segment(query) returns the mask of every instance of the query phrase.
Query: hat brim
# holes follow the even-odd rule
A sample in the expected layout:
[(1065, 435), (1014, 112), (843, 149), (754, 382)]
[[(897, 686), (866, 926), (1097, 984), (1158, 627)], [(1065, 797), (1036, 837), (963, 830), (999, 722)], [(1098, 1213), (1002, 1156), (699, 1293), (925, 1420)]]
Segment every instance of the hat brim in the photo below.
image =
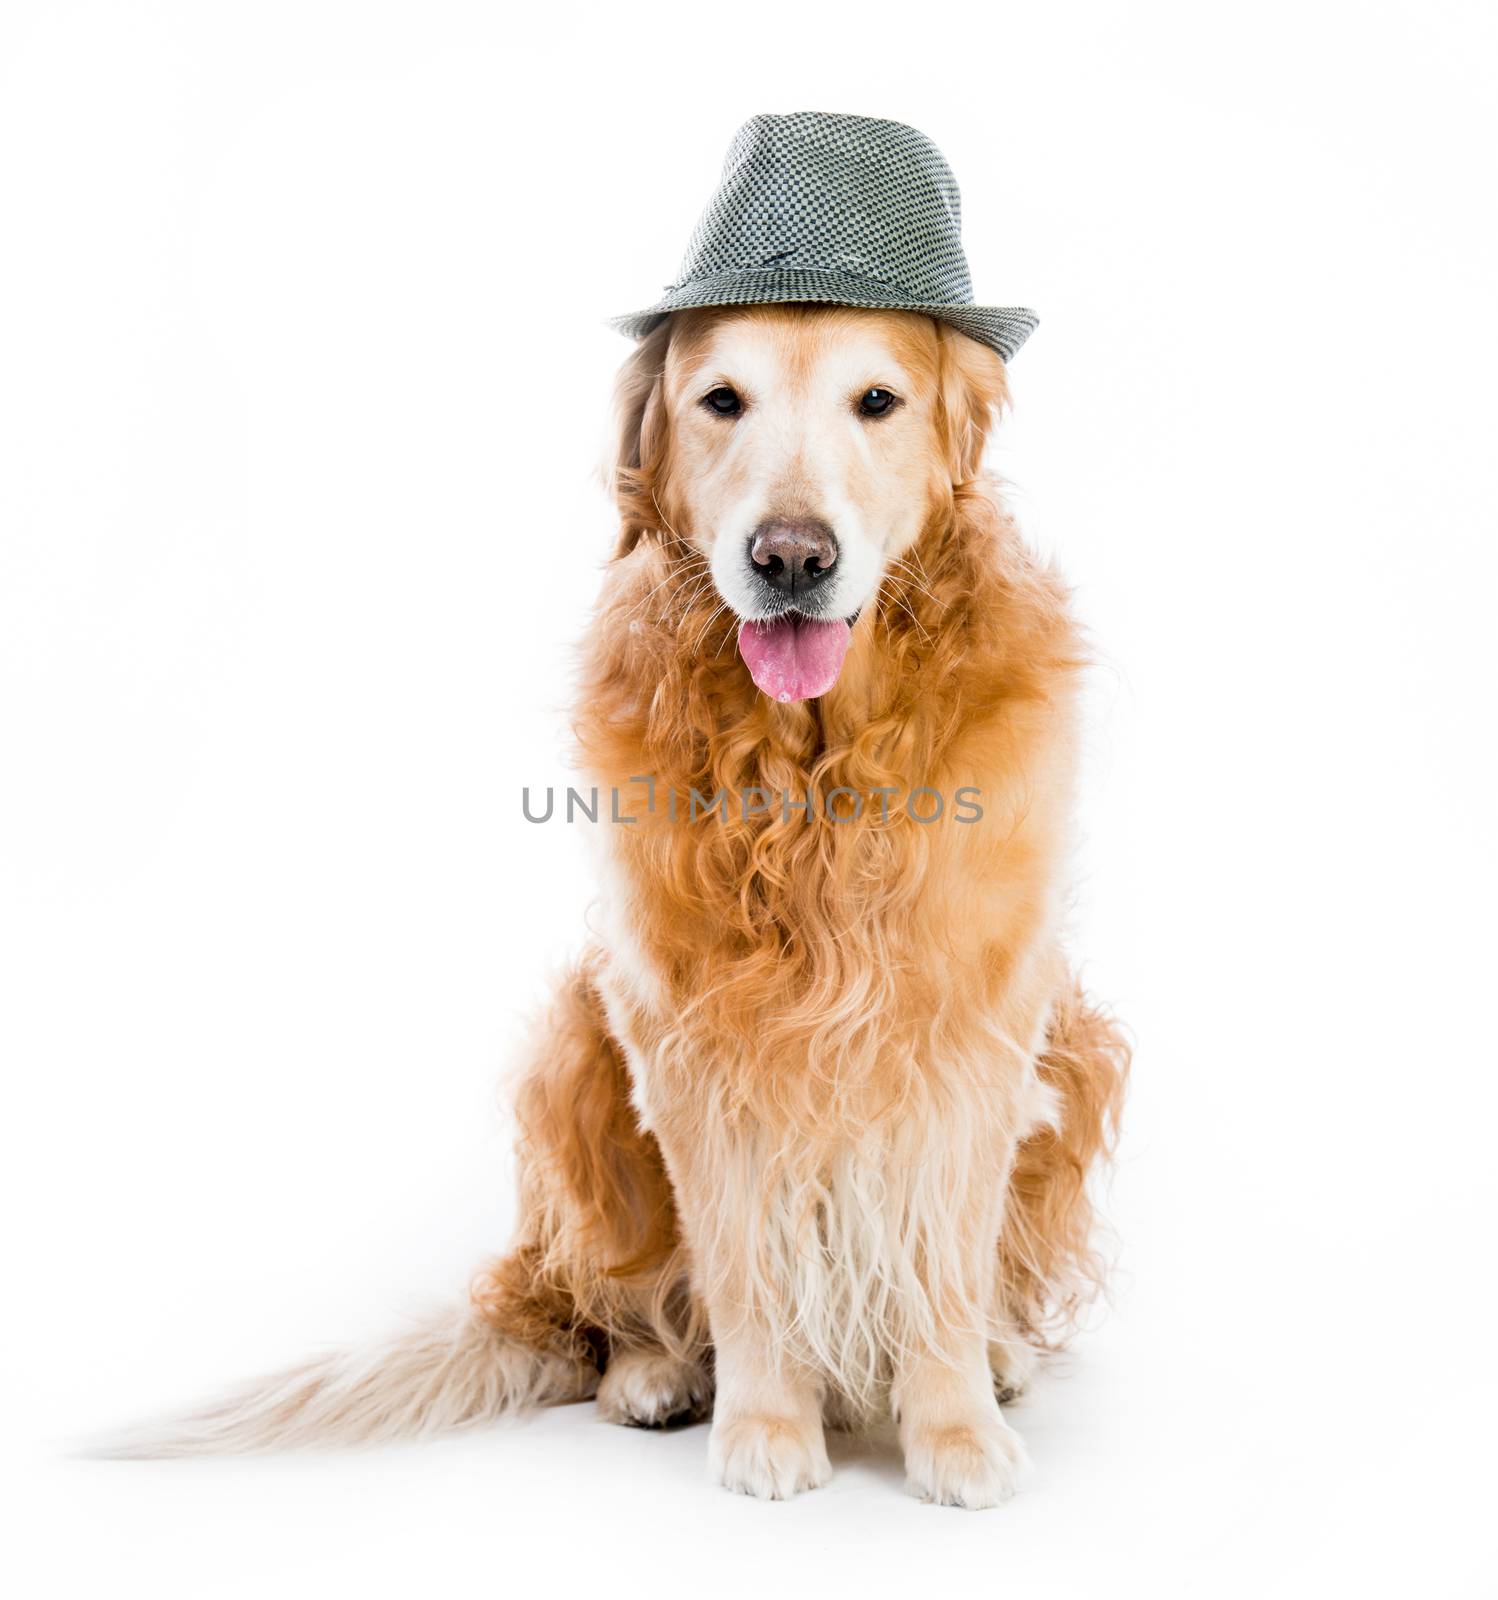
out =
[(1038, 315), (1025, 308), (921, 303), (906, 298), (891, 286), (832, 270), (756, 270), (715, 274), (712, 278), (675, 287), (651, 308), (609, 319), (608, 325), (628, 336), (641, 339), (673, 311), (715, 306), (786, 303), (822, 303), (872, 309), (892, 309), (928, 314), (995, 350), (1007, 363), (1038, 325)]

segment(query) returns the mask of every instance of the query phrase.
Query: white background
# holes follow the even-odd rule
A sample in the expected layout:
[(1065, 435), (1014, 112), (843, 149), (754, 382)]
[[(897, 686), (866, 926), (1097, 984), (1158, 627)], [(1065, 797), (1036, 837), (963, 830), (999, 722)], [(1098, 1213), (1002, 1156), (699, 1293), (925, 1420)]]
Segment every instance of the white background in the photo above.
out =
[[(0, 8), (0, 1049), (3, 1053), (5, 1508), (16, 1595), (760, 1594), (1469, 1595), (1494, 1592), (1492, 727), (1495, 32), (1487, 4), (691, 6), (162, 2)], [(520, 786), (562, 782), (567, 674), (611, 532), (595, 472), (611, 373), (627, 348), (600, 320), (650, 302), (669, 280), (734, 129), (751, 112), (811, 108), (906, 119), (934, 136), (960, 176), (978, 297), (1040, 310), (997, 457), (1026, 528), (1067, 570), (1100, 649), (1074, 931), (1091, 983), (1135, 1028), (1140, 1054), (1111, 1210), (1125, 1243), (1113, 1310), (1014, 1416), (1037, 1462), (1032, 1488), (1002, 1512), (962, 1515), (904, 1499), (890, 1449), (842, 1450), (833, 1486), (786, 1507), (746, 1502), (706, 1483), (704, 1430), (659, 1437), (601, 1426), (585, 1405), (449, 1442), (356, 1455), (136, 1466), (66, 1460), (69, 1443), (452, 1295), (507, 1232), (512, 1174), (496, 1088), (520, 1022), (579, 938), (589, 891), (578, 833), (521, 821)]]

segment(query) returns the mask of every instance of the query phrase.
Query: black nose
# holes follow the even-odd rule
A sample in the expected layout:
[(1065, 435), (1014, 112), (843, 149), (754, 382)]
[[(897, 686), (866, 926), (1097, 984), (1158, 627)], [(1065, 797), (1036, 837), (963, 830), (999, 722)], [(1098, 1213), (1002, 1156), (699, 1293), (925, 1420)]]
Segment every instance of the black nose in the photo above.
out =
[(749, 542), (749, 554), (752, 566), (763, 581), (780, 595), (797, 598), (804, 596), (827, 578), (834, 568), (838, 557), (838, 545), (830, 527), (814, 519), (768, 519), (756, 529)]

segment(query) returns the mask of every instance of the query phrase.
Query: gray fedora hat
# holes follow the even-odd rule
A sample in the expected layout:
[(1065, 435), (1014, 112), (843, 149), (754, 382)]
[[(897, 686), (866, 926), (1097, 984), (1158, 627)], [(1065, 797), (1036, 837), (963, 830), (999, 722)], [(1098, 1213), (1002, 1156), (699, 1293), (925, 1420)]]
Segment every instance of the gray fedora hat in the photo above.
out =
[(610, 325), (631, 337), (643, 337), (671, 311), (708, 306), (803, 302), (920, 311), (951, 325), (1010, 360), (1038, 323), (1037, 315), (1025, 308), (975, 306), (960, 236), (960, 193), (941, 152), (923, 133), (900, 123), (856, 116), (807, 112), (753, 117), (734, 136), (719, 186), (697, 225), (675, 284), (650, 308), (612, 319)]

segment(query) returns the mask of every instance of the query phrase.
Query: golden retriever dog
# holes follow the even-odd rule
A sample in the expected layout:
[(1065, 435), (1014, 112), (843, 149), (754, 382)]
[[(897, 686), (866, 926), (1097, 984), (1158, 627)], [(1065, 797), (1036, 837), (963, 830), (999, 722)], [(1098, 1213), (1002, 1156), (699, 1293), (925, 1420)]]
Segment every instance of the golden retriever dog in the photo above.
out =
[(777, 1500), (828, 1481), (824, 1428), (895, 1418), (912, 1493), (942, 1504), (987, 1508), (1013, 1492), (1025, 1451), (1000, 1410), (1099, 1279), (1088, 1177), (1110, 1148), (1128, 1061), (1121, 1033), (1079, 990), (1059, 941), (1084, 649), (1059, 580), (1027, 552), (981, 468), (989, 428), (1008, 398), (1001, 357), (945, 325), (915, 313), (779, 305), (676, 312), (639, 345), (620, 377), (614, 486), (621, 526), (583, 661), (574, 726), (582, 771), (632, 819), (592, 830), (601, 848), (599, 939), (566, 979), (531, 1045), (517, 1103), (522, 1169), (518, 1235), (456, 1314), (369, 1352), (329, 1357), (269, 1381), (130, 1447), (160, 1453), (381, 1438), (472, 1424), (530, 1404), (595, 1399), (606, 1419), (645, 1427), (711, 1413), (711, 1470), (728, 1488)]

